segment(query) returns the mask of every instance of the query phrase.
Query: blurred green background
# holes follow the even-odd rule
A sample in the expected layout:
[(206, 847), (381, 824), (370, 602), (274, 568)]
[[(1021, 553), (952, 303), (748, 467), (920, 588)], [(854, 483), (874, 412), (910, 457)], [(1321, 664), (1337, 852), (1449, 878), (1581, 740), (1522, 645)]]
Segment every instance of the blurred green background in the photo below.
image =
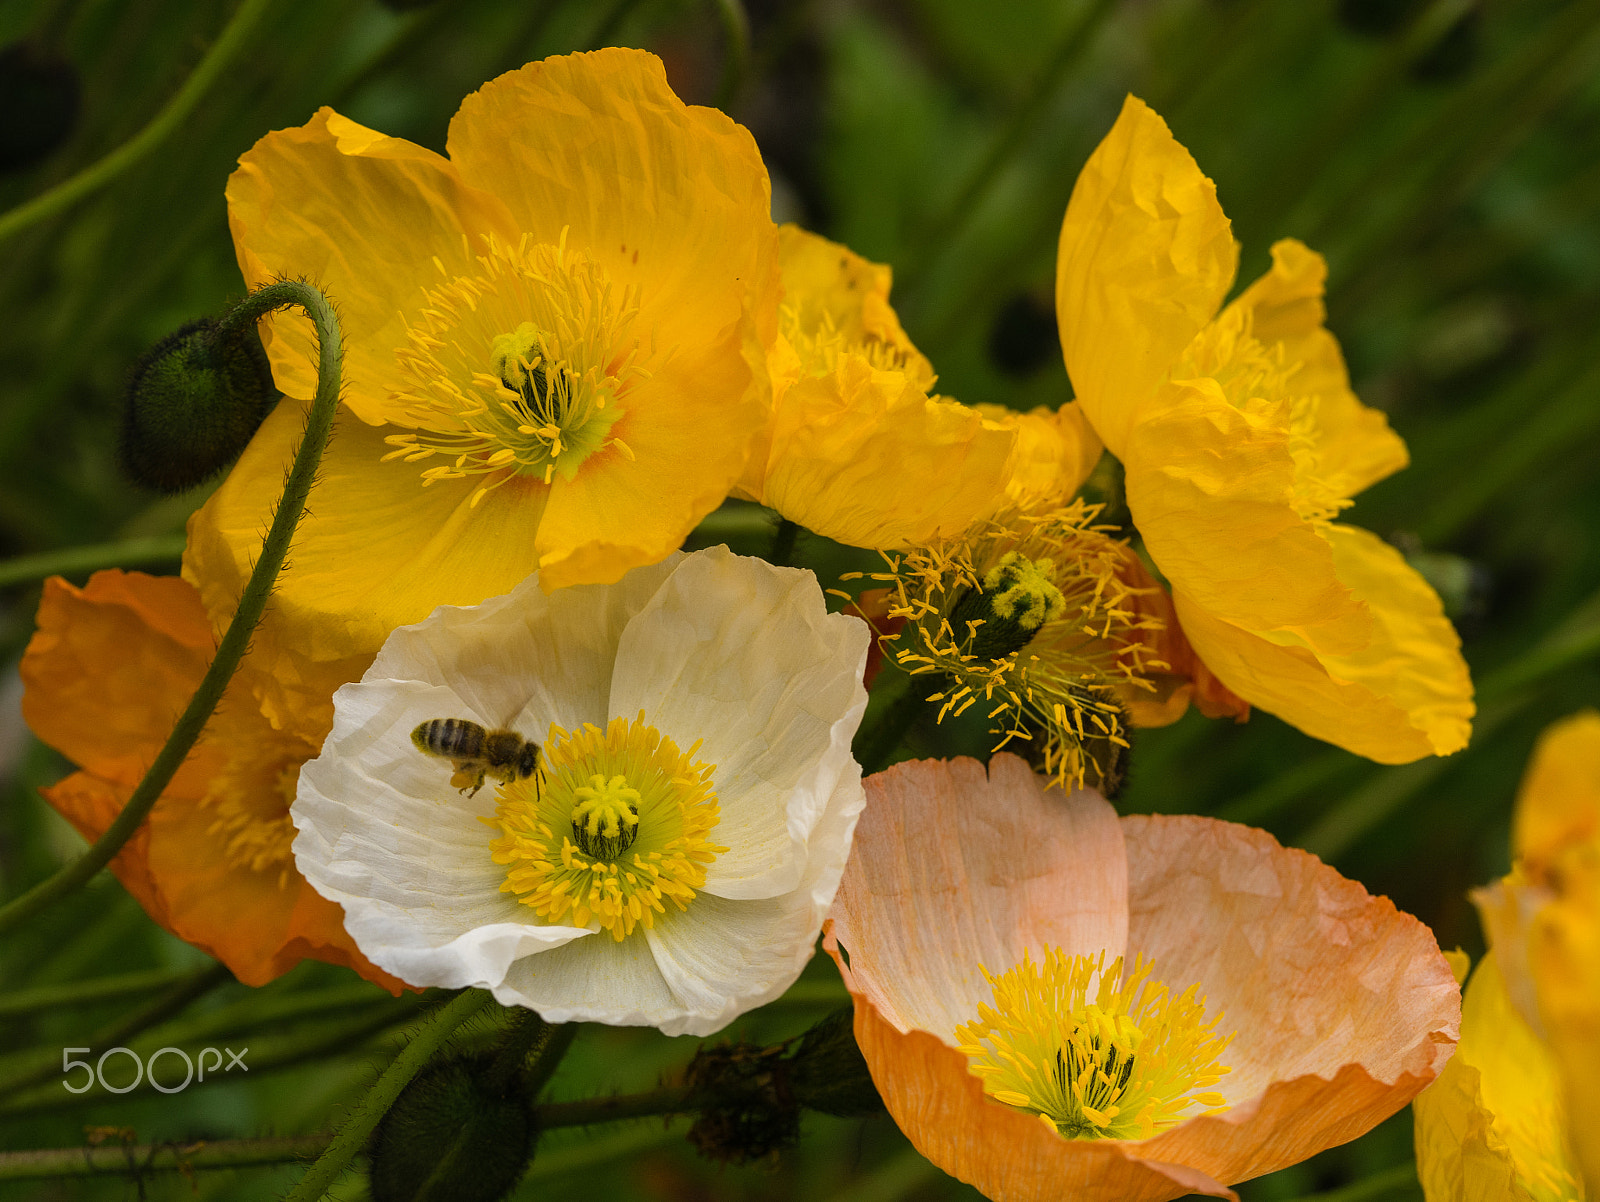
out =
[[(122, 383), (137, 354), (183, 321), (215, 311), (241, 293), (221, 193), (236, 157), (270, 129), (303, 123), (320, 104), (440, 151), (458, 100), (490, 77), (536, 57), (612, 43), (651, 48), (689, 102), (720, 105), (754, 131), (773, 177), (775, 217), (803, 223), (895, 268), (897, 309), (952, 397), (1025, 408), (1069, 399), (1051, 312), (1055, 235), (1076, 174), (1130, 90), (1152, 103), (1216, 182), (1253, 278), (1276, 237), (1300, 236), (1330, 258), (1330, 317), (1363, 400), (1383, 408), (1412, 449), (1413, 467), (1364, 494), (1349, 517), (1399, 544), (1447, 598), (1481, 691), (1473, 746), (1450, 759), (1384, 769), (1312, 741), (1265, 714), (1236, 727), (1191, 716), (1136, 740), (1124, 811), (1200, 811), (1258, 824), (1324, 858), (1434, 926), (1443, 947), (1483, 948), (1465, 891), (1506, 870), (1510, 802), (1537, 731), (1600, 694), (1600, 342), (1600, 4), (1592, 0), (658, 0), (434, 0), (433, 4), (271, 0), (264, 18), (192, 112), (140, 162), (77, 204), (0, 242), (0, 776), (0, 894), (14, 896), (82, 845), (34, 794), (69, 768), (21, 727), (15, 662), (31, 632), (42, 567), (70, 548), (152, 536), (141, 565), (176, 571), (175, 536), (204, 493), (158, 501), (118, 479), (114, 449)], [(156, 930), (112, 879), (105, 877), (0, 948), (0, 1085), (67, 1045), (106, 1046), (119, 1023), (144, 1023), (148, 1045), (251, 1042), (252, 1072), (174, 1094), (72, 1097), (48, 1067), (32, 1087), (0, 1091), (0, 1150), (81, 1145), (88, 1127), (131, 1129), (139, 1141), (315, 1132), (361, 1095), (414, 1013), (343, 972), (308, 964), (261, 991), (203, 976), (208, 960)], [(236, 10), (229, 0), (3, 0), (0, 4), (0, 214), (70, 177), (138, 134), (182, 85)], [(518, 1198), (927, 1200), (977, 1196), (917, 1158), (887, 1118), (847, 1122), (808, 1114), (802, 1145), (768, 1165), (709, 1166), (660, 1120), (550, 1137)], [(1360, 1141), (1241, 1188), (1245, 1200), (1417, 1198), (1405, 1112)], [(696, 1040), (591, 1028), (555, 1078), (553, 1097), (642, 1088), (690, 1057)], [(116, 1182), (0, 1183), (4, 1199), (274, 1198), (296, 1175), (282, 1168)], [(828, 961), (813, 962), (795, 995), (728, 1032), (767, 1043), (800, 1032), (844, 996)], [(51, 1003), (51, 987), (138, 973), (116, 997), (70, 1008)], [(798, 557), (830, 575), (849, 557), (802, 536)], [(18, 83), (30, 72), (56, 90), (39, 102)]]

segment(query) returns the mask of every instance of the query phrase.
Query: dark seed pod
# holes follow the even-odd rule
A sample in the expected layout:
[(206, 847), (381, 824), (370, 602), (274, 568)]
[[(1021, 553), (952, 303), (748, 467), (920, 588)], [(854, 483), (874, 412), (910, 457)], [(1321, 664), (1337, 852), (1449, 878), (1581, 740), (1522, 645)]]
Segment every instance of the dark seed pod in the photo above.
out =
[(81, 106), (81, 85), (76, 68), (66, 60), (25, 40), (0, 48), (0, 174), (21, 172), (44, 160), (66, 142), (76, 128)]
[(805, 1033), (789, 1067), (789, 1083), (794, 1099), (800, 1106), (839, 1117), (859, 1117), (881, 1112), (884, 1106), (853, 1033), (854, 1007), (847, 1006), (835, 1011), (817, 1023)]
[(518, 1089), (496, 1089), (488, 1083), (492, 1056), (454, 1058), (429, 1065), (404, 1090), (377, 1127), (369, 1144), (370, 1174), (369, 1191), (374, 1202), (497, 1202), (509, 1193), (523, 1174), (531, 1154), (534, 1132), (529, 1104)]
[(203, 319), (184, 326), (148, 351), (131, 373), (120, 442), (120, 459), (124, 472), (139, 485), (164, 493), (180, 493), (219, 473), (241, 453), (277, 398), (267, 358), (253, 326), (226, 337), (215, 320)]

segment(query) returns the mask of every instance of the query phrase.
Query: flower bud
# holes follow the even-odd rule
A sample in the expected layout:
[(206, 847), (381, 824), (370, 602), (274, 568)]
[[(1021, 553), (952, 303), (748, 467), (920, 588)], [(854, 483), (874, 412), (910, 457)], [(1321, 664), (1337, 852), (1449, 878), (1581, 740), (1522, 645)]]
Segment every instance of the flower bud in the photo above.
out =
[(278, 395), (272, 381), (270, 366), (253, 325), (229, 334), (216, 320), (202, 319), (182, 327), (156, 345), (137, 363), (130, 378), (120, 446), (120, 459), (126, 475), (145, 487), (165, 493), (179, 493), (217, 474), (242, 452)]
[(884, 1106), (853, 1033), (854, 1006), (846, 1006), (830, 1014), (807, 1031), (789, 1066), (789, 1085), (795, 1101), (802, 1107), (839, 1117), (859, 1117), (883, 1111)]
[(490, 1084), (493, 1056), (458, 1057), (429, 1065), (405, 1088), (376, 1129), (369, 1146), (370, 1195), (374, 1202), (493, 1202), (506, 1196), (522, 1175), (531, 1154), (534, 1130), (529, 1103), (518, 1086), (496, 1088)]
[(25, 40), (0, 48), (0, 174), (24, 171), (47, 158), (69, 138), (77, 123), (80, 107), (81, 87), (77, 71), (70, 62)]
[(786, 1044), (763, 1048), (741, 1043), (718, 1046), (702, 1046), (689, 1066), (685, 1077), (699, 1105), (700, 1113), (686, 1137), (707, 1159), (738, 1165), (769, 1158), (799, 1142), (799, 1109), (788, 1088)]

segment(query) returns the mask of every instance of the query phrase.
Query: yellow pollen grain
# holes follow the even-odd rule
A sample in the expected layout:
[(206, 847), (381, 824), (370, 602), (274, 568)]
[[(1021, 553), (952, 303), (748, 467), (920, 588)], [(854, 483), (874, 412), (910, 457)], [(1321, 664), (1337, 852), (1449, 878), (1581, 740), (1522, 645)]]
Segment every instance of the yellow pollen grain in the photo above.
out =
[(1234, 1036), (1217, 1034), (1222, 1015), (1205, 1018), (1206, 1005), (1193, 984), (1175, 999), (1165, 985), (1150, 978), (1150, 966), (1140, 960), (1125, 980), (1120, 956), (1107, 967), (1104, 956), (1070, 956), (1052, 947), (1037, 965), (1025, 951), (1022, 962), (998, 977), (980, 966), (993, 991), (993, 1005), (979, 1004), (977, 1020), (956, 1028), (955, 1037), (973, 1072), (996, 1101), (1033, 1113), (1064, 1138), (1146, 1139), (1198, 1113), (1213, 1113), (1227, 1106), (1223, 1095), (1205, 1091), (1231, 1070), (1217, 1061)]
[[(620, 942), (640, 927), (649, 929), (670, 912), (686, 910), (704, 884), (706, 866), (727, 849), (707, 837), (720, 819), (713, 783), (714, 766), (693, 760), (699, 744), (687, 754), (648, 723), (642, 711), (633, 722), (614, 717), (604, 731), (590, 723), (571, 733), (554, 726), (541, 750), (540, 776), (502, 786), (492, 825), (501, 833), (489, 845), (493, 861), (507, 869), (502, 887), (549, 924), (599, 928)], [(574, 838), (580, 833), (615, 838), (631, 830), (633, 840), (612, 858), (587, 854)]]

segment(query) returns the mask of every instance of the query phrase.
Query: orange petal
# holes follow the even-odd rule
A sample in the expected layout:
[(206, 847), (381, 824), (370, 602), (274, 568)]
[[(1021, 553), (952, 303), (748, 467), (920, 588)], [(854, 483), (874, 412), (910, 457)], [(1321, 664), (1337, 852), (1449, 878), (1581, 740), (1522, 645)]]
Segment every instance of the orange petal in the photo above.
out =
[(1123, 458), (1129, 434), (1140, 410), (1198, 331), (1213, 317), (1231, 285), (1237, 266), (1237, 249), (1213, 186), (1161, 119), (1141, 101), (1129, 95), (1115, 124), (1080, 173), (1066, 212), (1059, 240), (1056, 282), (1056, 304), (1065, 361), (1075, 391), (1091, 422), (1113, 453)]
[(906, 762), (865, 779), (867, 799), (824, 940), (852, 991), (864, 995), (896, 1029), (926, 1029), (953, 1043), (955, 1029), (993, 996), (978, 967), (1004, 973), (1022, 959), (1023, 952), (1059, 946), (1069, 953), (1121, 955), (1125, 926), (1123, 853), (1114, 810), (1095, 792), (1048, 790), (1021, 759), (1005, 753), (992, 758), (987, 772), (975, 759)]
[(55, 576), (45, 582), (34, 635), (21, 662), (24, 719), (40, 739), (99, 777), (131, 786), (143, 775), (197, 687), (216, 649), (211, 627), (195, 590), (180, 579), (113, 570), (97, 572), (82, 590)]
[(1270, 1172), (1357, 1137), (1398, 1110), (1435, 1077), (1453, 1051), (1460, 1029), (1460, 994), (1453, 975), (1428, 928), (1303, 851), (1284, 848), (1262, 830), (1195, 816), (1137, 816), (1121, 819), (1129, 856), (1129, 952), (1154, 962), (1154, 975), (1179, 989), (1195, 981), (1211, 1012), (1224, 1012), (1219, 1029), (1238, 1033), (1224, 1058), (1233, 1068), (1217, 1087), (1233, 1107), (1220, 1115), (1196, 1117), (1141, 1144), (1138, 1155), (1192, 1166), (1218, 1180), (1232, 1183)]
[[(407, 343), (402, 310), (420, 303), (423, 287), (439, 285), (448, 276), (477, 274), (473, 256), (482, 252), (490, 233), (514, 244), (519, 232), (502, 202), (463, 183), (452, 163), (421, 146), (377, 133), (322, 107), (305, 126), (269, 133), (244, 155), (227, 185), (229, 220), (244, 280), (252, 290), (281, 278), (306, 278), (326, 291), (338, 310), (344, 337), (343, 400), (364, 421), (379, 423), (389, 392), (399, 381), (394, 351)], [(311, 322), (295, 309), (265, 319), (261, 328), (278, 387), (291, 396), (312, 397), (316, 386), (317, 346)]]

